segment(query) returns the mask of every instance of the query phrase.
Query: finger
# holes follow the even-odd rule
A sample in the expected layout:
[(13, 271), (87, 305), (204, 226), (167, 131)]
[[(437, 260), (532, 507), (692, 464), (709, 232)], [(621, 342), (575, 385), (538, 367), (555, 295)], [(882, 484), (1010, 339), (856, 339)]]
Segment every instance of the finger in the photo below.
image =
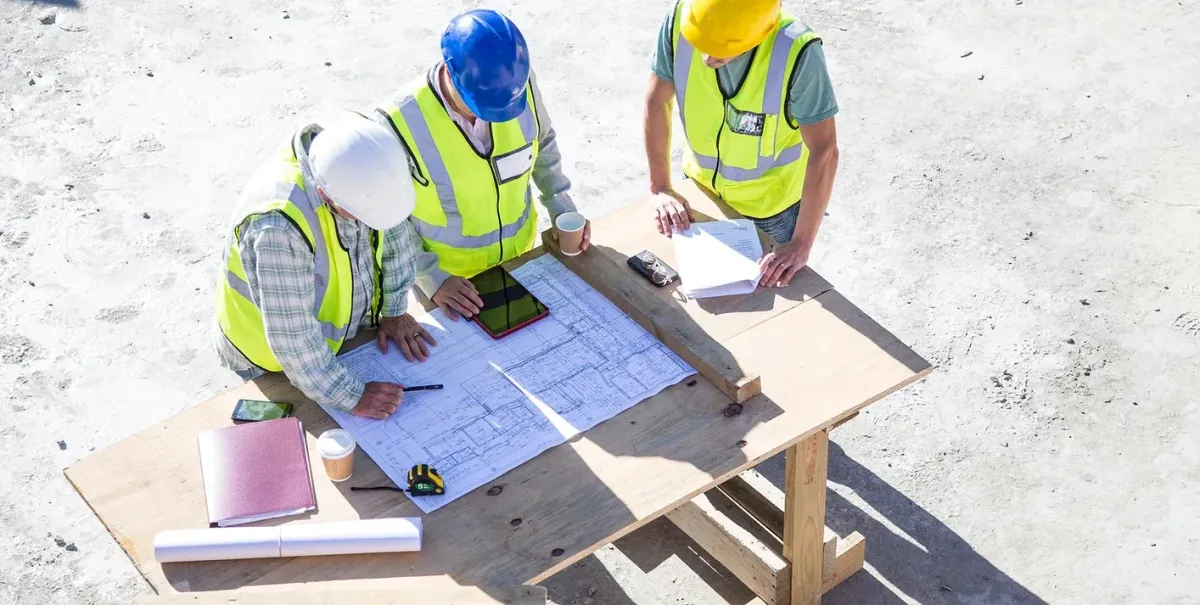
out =
[(384, 401), (388, 401), (402, 392), (403, 386), (396, 383), (378, 383), (379, 385), (378, 389)]
[(761, 259), (759, 263), (761, 275), (760, 281), (760, 285), (764, 286), (768, 285), (768, 278), (776, 260), (774, 253), (769, 253)]
[(668, 208), (667, 217), (669, 222), (673, 230), (678, 230), (676, 231), (682, 233), (682, 219), (679, 213), (679, 209), (677, 205), (673, 204)]
[(656, 214), (655, 218), (656, 226), (660, 234), (664, 234), (670, 237), (670, 230), (669, 223), (662, 209), (656, 209)]
[(429, 356), (429, 351), (425, 344), (423, 335), (419, 334), (412, 338), (412, 350), (419, 361), (424, 362)]
[(461, 299), (455, 297), (448, 300), (448, 304), (459, 314), (465, 318), (469, 318), (475, 314)]
[(440, 306), (444, 314), (452, 321), (457, 322), (459, 318), (458, 314), (452, 306), (448, 303), (442, 303), (438, 306)]
[(683, 210), (679, 214), (683, 229), (687, 229), (692, 221), (692, 217), (690, 209), (686, 204), (681, 204)]
[(420, 362), (425, 361), (428, 352), (423, 352), (419, 336), (415, 335), (410, 335), (405, 338), (406, 343), (412, 356), (412, 360)]
[(798, 271), (798, 269), (789, 266), (783, 273), (780, 282), (782, 286), (787, 286), (793, 278)]
[(363, 416), (372, 418), (380, 420), (386, 420), (388, 416), (383, 411), (371, 408), (373, 409), (362, 410), (364, 411), (360, 414)]
[(414, 361), (415, 359), (413, 355), (411, 344), (409, 340), (410, 337), (400, 338), (397, 344), (399, 345), (402, 353), (406, 360), (410, 362)]
[(459, 293), (454, 296), (453, 300), (458, 303), (459, 310), (469, 317), (475, 315), (480, 309), (482, 305), (481, 303), (478, 305), (465, 294)]
[(584, 228), (581, 246), (581, 251), (586, 251), (590, 244), (590, 221), (587, 221)]
[(376, 338), (377, 346), (381, 353), (385, 353), (388, 351), (387, 338), (387, 334), (381, 327), (377, 332)]
[(787, 266), (784, 262), (776, 262), (770, 267), (767, 283), (768, 286), (776, 286), (779, 282), (782, 275)]
[(465, 292), (466, 300), (473, 304), (477, 310), (483, 308), (484, 304), (481, 298), (473, 286), (469, 290)]
[(425, 328), (421, 327), (420, 330), (420, 336), (431, 345), (436, 345), (437, 341)]

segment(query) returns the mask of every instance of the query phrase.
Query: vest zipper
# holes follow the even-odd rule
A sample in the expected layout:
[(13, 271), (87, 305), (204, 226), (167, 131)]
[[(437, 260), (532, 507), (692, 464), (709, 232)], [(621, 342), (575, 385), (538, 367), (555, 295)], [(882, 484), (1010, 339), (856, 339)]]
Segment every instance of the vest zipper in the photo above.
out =
[[(349, 256), (350, 263), (348, 264), (350, 271), (351, 301), (351, 314), (341, 340), (344, 343), (347, 339), (351, 324), (354, 320), (353, 314), (356, 284), (354, 277), (354, 264), (355, 256), (352, 252)], [(360, 234), (356, 235), (355, 250), (357, 249), (360, 238)], [(335, 229), (336, 231), (336, 222)]]
[(724, 129), (725, 121), (723, 114), (716, 138), (716, 163), (711, 181), (712, 191), (720, 197), (720, 193), (717, 188), (717, 178), (721, 162), (721, 150), (720, 145), (721, 135)]
[[(375, 275), (376, 281), (372, 293), (372, 307), (370, 312), (375, 326), (378, 327), (381, 317), (383, 303), (382, 299), (383, 277), (383, 269), (382, 264), (379, 260), (378, 248), (383, 245), (382, 241), (383, 235), (381, 232), (372, 230), (371, 247), (371, 254), (372, 264), (375, 269)], [(378, 298), (374, 297), (377, 291), (379, 294)]]
[[(347, 339), (351, 324), (355, 319), (353, 315), (355, 295), (354, 264), (355, 256), (342, 240), (342, 235), (338, 223), (338, 217), (331, 212), (332, 219), (334, 224), (334, 233), (338, 240), (338, 244), (347, 254), (349, 261), (348, 265), (350, 272), (351, 315), (348, 319), (347, 325), (340, 341), (344, 344)], [(361, 239), (361, 233), (356, 233), (355, 250)], [(334, 260), (331, 255), (330, 262), (332, 267)]]
[(498, 236), (499, 254), (497, 265), (503, 263), (503, 222), (501, 210), (501, 196), (498, 173), (493, 162), (493, 182), (496, 193), (496, 211), (498, 227), (497, 232)]

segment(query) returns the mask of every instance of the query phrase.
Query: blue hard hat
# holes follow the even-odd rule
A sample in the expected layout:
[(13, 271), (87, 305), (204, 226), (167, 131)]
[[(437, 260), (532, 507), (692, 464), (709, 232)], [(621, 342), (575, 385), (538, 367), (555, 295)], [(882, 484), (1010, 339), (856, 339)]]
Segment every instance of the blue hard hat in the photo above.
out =
[(524, 112), (527, 105), (525, 93), (530, 71), (529, 51), (524, 38), (514, 23), (506, 17), (493, 10), (469, 10), (452, 19), (441, 39), (441, 50), (453, 84), (468, 109), (486, 122), (504, 122), (514, 119)]

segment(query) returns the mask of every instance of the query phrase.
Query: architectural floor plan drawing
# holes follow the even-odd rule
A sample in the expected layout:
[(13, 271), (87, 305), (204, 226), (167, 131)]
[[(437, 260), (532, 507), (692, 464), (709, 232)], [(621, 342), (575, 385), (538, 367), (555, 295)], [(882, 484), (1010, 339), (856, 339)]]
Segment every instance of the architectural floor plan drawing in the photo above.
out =
[(546, 255), (527, 263), (512, 274), (550, 309), (549, 316), (497, 341), (471, 321), (450, 322), (439, 309), (418, 318), (438, 342), (425, 363), (407, 362), (393, 343), (385, 355), (372, 342), (339, 357), (350, 371), (364, 381), (387, 381), (410, 385), (444, 383), (445, 389), (407, 393), (398, 412), (386, 421), (358, 417), (329, 408), (325, 408), (399, 487), (405, 486), (408, 469), (415, 464), (431, 464), (445, 478), (447, 490), (443, 496), (413, 498), (423, 511), (428, 513), (485, 484), (549, 448), (609, 418), (695, 373), (691, 367), (553, 257)]

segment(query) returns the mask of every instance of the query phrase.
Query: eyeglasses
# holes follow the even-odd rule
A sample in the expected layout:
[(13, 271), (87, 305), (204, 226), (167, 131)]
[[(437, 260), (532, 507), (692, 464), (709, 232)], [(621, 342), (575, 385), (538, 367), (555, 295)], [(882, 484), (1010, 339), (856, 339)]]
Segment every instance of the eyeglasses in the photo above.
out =
[(643, 267), (649, 272), (652, 283), (658, 286), (665, 286), (670, 280), (670, 275), (657, 257), (650, 253), (645, 253), (639, 257)]

